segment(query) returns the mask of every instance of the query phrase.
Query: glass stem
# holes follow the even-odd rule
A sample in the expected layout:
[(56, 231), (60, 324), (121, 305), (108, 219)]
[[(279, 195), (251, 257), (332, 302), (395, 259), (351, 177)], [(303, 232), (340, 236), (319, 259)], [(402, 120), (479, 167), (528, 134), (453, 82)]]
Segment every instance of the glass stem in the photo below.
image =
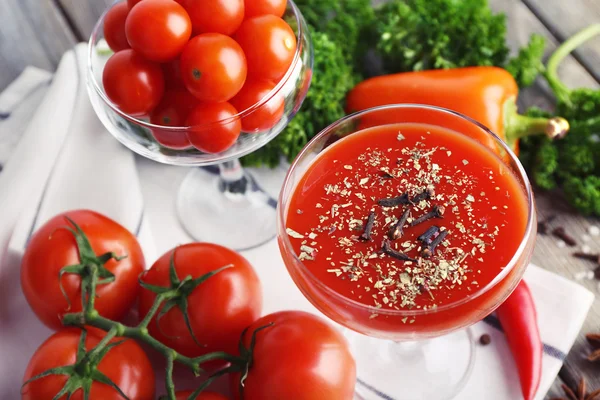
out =
[(237, 158), (236, 160), (229, 161), (219, 164), (219, 189), (223, 194), (243, 195), (248, 191), (248, 179), (241, 164)]

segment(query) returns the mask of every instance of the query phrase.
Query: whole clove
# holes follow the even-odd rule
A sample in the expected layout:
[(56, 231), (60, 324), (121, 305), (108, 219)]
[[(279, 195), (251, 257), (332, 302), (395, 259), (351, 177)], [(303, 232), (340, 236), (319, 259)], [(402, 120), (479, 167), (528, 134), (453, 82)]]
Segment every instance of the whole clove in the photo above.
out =
[(428, 220), (434, 218), (443, 218), (443, 214), (445, 213), (445, 207), (441, 205), (434, 205), (431, 211), (414, 220), (410, 223), (410, 226), (415, 226)]
[(557, 227), (552, 230), (552, 234), (556, 237), (560, 239), (565, 242), (568, 246), (573, 247), (577, 245), (577, 242), (574, 237), (567, 233), (564, 227)]
[(429, 258), (435, 254), (436, 247), (445, 239), (448, 234), (448, 230), (445, 230), (440, 232), (438, 236), (434, 239), (432, 241), (426, 248), (422, 250), (421, 255), (424, 258)]
[(403, 235), (403, 228), (410, 214), (410, 210), (408, 207), (403, 213), (399, 220), (391, 227), (388, 233), (388, 237), (392, 240), (395, 240), (399, 238)]
[(391, 248), (389, 241), (386, 240), (383, 245), (382, 251), (385, 254), (402, 261), (409, 261), (416, 262), (417, 260), (412, 258), (405, 254), (401, 252), (395, 250)]
[(401, 195), (396, 197), (388, 198), (378, 200), (378, 205), (385, 207), (394, 207), (399, 205), (408, 204), (410, 203), (408, 193), (405, 193)]
[(418, 240), (422, 242), (423, 244), (428, 245), (438, 236), (440, 232), (440, 228), (439, 227), (434, 225), (429, 228), (422, 234), (418, 237)]
[(386, 171), (381, 171), (381, 178), (384, 179), (394, 179), (394, 175), (393, 175)]
[(375, 219), (375, 212), (371, 211), (369, 214), (365, 228), (364, 232), (360, 235), (360, 239), (366, 241), (372, 240), (371, 239), (371, 231), (372, 231)]
[(556, 219), (556, 215), (552, 215), (541, 221), (538, 221), (538, 228), (537, 230), (539, 234), (546, 235), (548, 234), (550, 230), (550, 223)]
[(600, 254), (593, 254), (581, 252), (576, 252), (572, 254), (575, 258), (583, 259), (584, 260), (588, 260), (600, 265)]
[(491, 336), (488, 334), (483, 334), (480, 338), (479, 342), (480, 342), (481, 345), (487, 345), (491, 343)]
[(431, 198), (435, 195), (435, 191), (433, 186), (428, 186), (427, 188), (420, 193), (413, 197), (411, 200), (412, 203), (416, 204), (422, 201), (422, 200), (426, 200)]

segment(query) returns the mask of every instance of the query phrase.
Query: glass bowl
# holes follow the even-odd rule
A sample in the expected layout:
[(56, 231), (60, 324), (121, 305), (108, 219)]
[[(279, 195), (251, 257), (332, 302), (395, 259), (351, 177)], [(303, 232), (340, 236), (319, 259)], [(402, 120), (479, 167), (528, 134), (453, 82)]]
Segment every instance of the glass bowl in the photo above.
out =
[[(331, 319), (349, 329), (347, 334), (357, 360), (360, 398), (378, 398), (368, 386), (375, 387), (390, 398), (399, 399), (434, 398), (451, 398), (465, 382), (473, 363), (473, 340), (466, 328), (493, 312), (510, 294), (521, 279), (533, 251), (537, 224), (532, 190), (524, 169), (514, 154), (500, 138), (479, 123), (456, 112), (431, 106), (405, 104), (379, 107), (353, 114), (331, 125), (310, 141), (297, 157), (289, 171), (280, 195), (278, 214), (278, 242), (285, 265), (297, 286), (311, 303)], [(495, 146), (498, 164), (506, 166), (513, 172), (527, 201), (527, 224), (517, 250), (501, 272), (489, 283), (457, 301), (426, 309), (398, 310), (369, 306), (346, 297), (322, 283), (305, 265), (294, 251), (286, 226), (291, 196), (313, 161), (333, 143), (366, 128), (389, 125), (400, 123), (414, 123), (434, 125), (469, 136), (485, 146)]]
[[(218, 173), (213, 169), (195, 169), (190, 172), (182, 184), (177, 201), (177, 211), (181, 224), (194, 240), (208, 241), (239, 250), (255, 247), (273, 238), (276, 233), (275, 201), (265, 193), (250, 175), (244, 171), (238, 159), (260, 148), (276, 137), (287, 125), (301, 107), (309, 88), (312, 77), (313, 59), (313, 48), (308, 28), (302, 14), (292, 0), (288, 0), (284, 18), (296, 34), (297, 48), (288, 71), (271, 92), (258, 103), (228, 119), (202, 126), (186, 127), (169, 127), (154, 125), (146, 118), (134, 117), (123, 112), (108, 99), (102, 84), (103, 69), (111, 54), (104, 38), (104, 22), (108, 9), (102, 16), (94, 28), (89, 41), (87, 80), (88, 93), (95, 112), (108, 131), (119, 141), (134, 152), (160, 163), (183, 166), (207, 166), (219, 164)], [(272, 101), (283, 101), (284, 111), (279, 121), (269, 129), (259, 132), (242, 132), (233, 146), (223, 152), (210, 154), (191, 148), (177, 149), (163, 146), (154, 137), (160, 137), (162, 142), (179, 142), (191, 131), (210, 130), (219, 125), (224, 125), (251, 115)]]

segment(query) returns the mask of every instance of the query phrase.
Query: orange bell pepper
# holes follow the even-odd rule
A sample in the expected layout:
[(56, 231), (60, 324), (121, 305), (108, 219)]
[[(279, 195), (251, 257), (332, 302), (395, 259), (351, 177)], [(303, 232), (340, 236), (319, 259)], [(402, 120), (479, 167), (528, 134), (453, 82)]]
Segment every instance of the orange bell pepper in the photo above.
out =
[(517, 113), (516, 99), (518, 94), (518, 87), (512, 75), (502, 68), (494, 67), (468, 67), (455, 69), (408, 72), (370, 78), (360, 83), (348, 94), (346, 110), (351, 113), (377, 106), (406, 103), (431, 105), (446, 108), (460, 113), (480, 122), (506, 142), (513, 151), (518, 155), (518, 142), (520, 138), (531, 135), (544, 134), (553, 139), (564, 137), (569, 129), (569, 123), (564, 119), (559, 117), (551, 119), (527, 117)]

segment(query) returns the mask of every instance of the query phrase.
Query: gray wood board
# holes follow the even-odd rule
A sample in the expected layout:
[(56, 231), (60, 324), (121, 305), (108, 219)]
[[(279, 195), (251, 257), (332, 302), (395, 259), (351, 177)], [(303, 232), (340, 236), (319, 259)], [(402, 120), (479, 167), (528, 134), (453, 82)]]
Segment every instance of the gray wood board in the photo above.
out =
[(0, 90), (4, 89), (28, 65), (33, 65), (53, 72), (63, 53), (74, 45), (75, 39), (59, 10), (51, 0), (0, 0)]

